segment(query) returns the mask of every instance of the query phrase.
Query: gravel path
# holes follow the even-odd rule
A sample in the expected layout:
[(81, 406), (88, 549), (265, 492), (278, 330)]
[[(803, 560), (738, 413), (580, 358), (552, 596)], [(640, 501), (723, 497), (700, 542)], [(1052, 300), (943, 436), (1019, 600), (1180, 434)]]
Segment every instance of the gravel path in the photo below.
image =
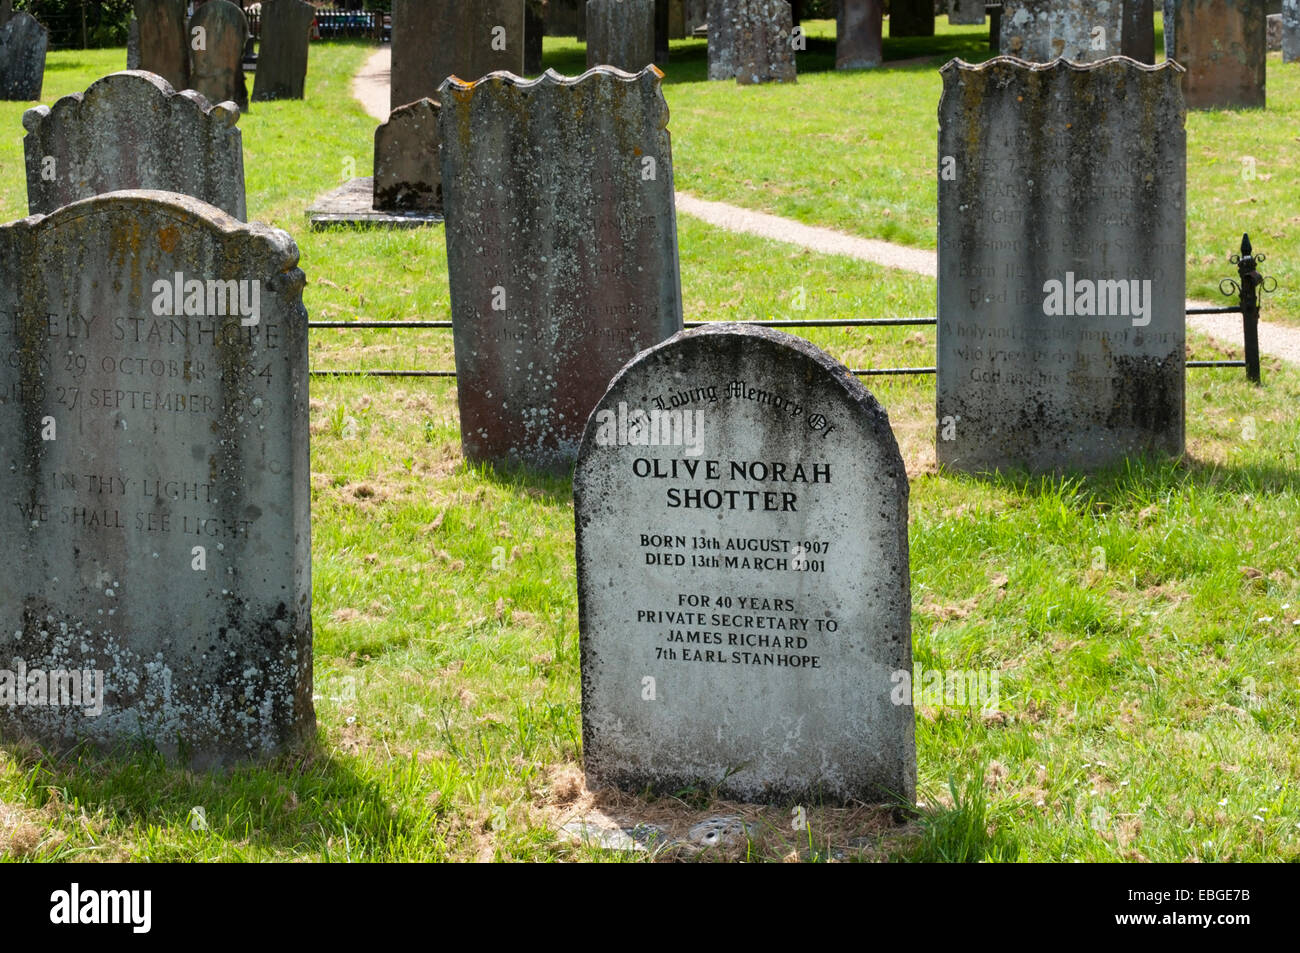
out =
[[(821, 253), (839, 255), (932, 277), (937, 273), (937, 253), (848, 235), (830, 229), (808, 225), (768, 214), (699, 198), (680, 192), (676, 195), (677, 210), (723, 229), (802, 246)], [(368, 114), (382, 122), (388, 119), (390, 94), (391, 49), (386, 46), (371, 56), (353, 80), (353, 96), (360, 101)], [(1300, 365), (1300, 330), (1261, 321), (1259, 331), (1261, 352)], [(1239, 315), (1218, 316), (1188, 316), (1188, 327), (1230, 346), (1244, 347)], [(1207, 303), (1189, 301), (1188, 305), (1202, 305)]]

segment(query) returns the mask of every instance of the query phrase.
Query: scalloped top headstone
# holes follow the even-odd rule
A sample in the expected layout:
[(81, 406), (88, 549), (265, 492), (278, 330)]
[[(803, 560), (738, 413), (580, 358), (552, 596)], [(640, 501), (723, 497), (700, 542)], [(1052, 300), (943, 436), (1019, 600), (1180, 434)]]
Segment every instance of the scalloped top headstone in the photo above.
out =
[(247, 18), (240, 7), (228, 0), (210, 0), (196, 10), (190, 19), (190, 86), (212, 102), (234, 101), (243, 112), (248, 110), (249, 102), (243, 64), (245, 45), (249, 35)]
[(0, 27), (0, 101), (31, 101), (40, 99), (49, 41), (47, 29), (26, 11), (20, 11)]
[[(313, 739), (308, 422), (307, 322), (297, 248), (287, 233), (259, 224), (245, 225), (197, 199), (173, 193), (142, 191), (105, 194), (0, 228), (0, 541), (0, 631), (5, 635), (0, 677), (0, 734), (64, 749), (82, 741), (104, 748), (146, 741), (201, 768), (279, 753)], [(15, 700), (15, 670), (27, 672), (26, 704)], [(61, 672), (75, 677), (55, 699)]]
[(472, 4), (459, 0), (394, 0), (393, 9), (391, 104), (392, 109), (423, 98), (437, 99), (442, 82), (452, 75), (471, 82), (493, 71), (503, 70), (518, 74), (524, 73), (525, 33), (524, 0), (481, 0)]
[(586, 44), (587, 68), (593, 68), (600, 65), (609, 65), (628, 72), (636, 72), (654, 62), (655, 0), (588, 0), (586, 7), (587, 39)]
[(185, 0), (134, 0), (135, 17), (139, 25), (139, 69), (157, 74), (178, 90), (189, 88), (190, 64), (190, 47)]
[(583, 759), (589, 785), (671, 793), (692, 787), (743, 801), (850, 800), (878, 803), (915, 797), (908, 531), (908, 479), (886, 412), (849, 370), (803, 339), (767, 328), (726, 324), (688, 330), (637, 356), (613, 381), (587, 424), (574, 480), (583, 720)]
[(668, 111), (660, 85), (663, 75), (651, 65), (636, 76), (602, 66), (574, 80), (550, 71), (531, 83), (500, 72), (471, 85), (448, 79), (441, 90), (440, 139), (447, 250), (462, 438), (466, 459), (564, 472), (573, 464), (586, 420), (609, 380), (633, 355), (682, 329), (682, 313)]
[(377, 128), (375, 138), (374, 191), (373, 208), (384, 211), (401, 212), (409, 211), (438, 212), (442, 211), (442, 193), (438, 130), (439, 104), (429, 99), (423, 99), (394, 109), (386, 122)]
[(1119, 57), (1088, 65), (1028, 63), (1004, 56), (975, 67), (956, 59), (942, 68), (939, 151), (937, 456), (942, 465), (961, 470), (1022, 469), (1032, 471), (1089, 470), (1147, 453), (1180, 455), (1184, 450), (1186, 151), (1180, 65), (1169, 62), (1153, 68)]
[(212, 106), (192, 89), (179, 93), (157, 75), (142, 71), (124, 71), (99, 79), (85, 91), (60, 98), (53, 107), (41, 106), (28, 110), (23, 117), (29, 209), (33, 213), (49, 213), (60, 207), (97, 194), (128, 189), (148, 189), (188, 194), (220, 208), (238, 220), (246, 219), (242, 136), (236, 125), (241, 114), (232, 102)]
[(316, 9), (304, 0), (265, 0), (262, 5), (260, 46), (254, 81), (253, 101), (266, 101), (290, 99), (299, 100), (304, 99), (311, 29)]
[(1121, 54), (1124, 7), (1120, 0), (1002, 0), (1000, 52), (1026, 61), (1048, 62), (1059, 57), (1075, 62), (1091, 62)]

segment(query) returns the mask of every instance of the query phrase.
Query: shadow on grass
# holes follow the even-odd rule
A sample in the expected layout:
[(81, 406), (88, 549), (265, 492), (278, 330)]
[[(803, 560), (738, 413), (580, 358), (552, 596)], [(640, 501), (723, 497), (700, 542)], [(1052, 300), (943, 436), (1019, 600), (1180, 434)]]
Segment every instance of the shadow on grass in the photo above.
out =
[[(241, 764), (225, 772), (194, 772), (145, 745), (104, 754), (81, 746), (60, 755), (23, 742), (0, 746), (24, 777), (23, 801), (30, 809), (54, 808), (53, 829), (83, 810), (82, 831), (89, 831), (100, 817), (116, 824), (87, 838), (76, 835), (32, 852), (30, 860), (94, 859), (99, 848), (93, 842), (108, 839), (136, 842), (138, 860), (180, 859), (221, 860), (265, 859), (248, 848), (293, 853), (299, 860), (410, 859), (412, 854), (434, 855), (439, 839), (437, 813), (432, 808), (418, 816), (386, 800), (380, 782), (359, 775), (346, 761), (324, 754), (319, 747), (266, 762)], [(395, 763), (382, 770), (415, 771), (414, 764)], [(142, 829), (158, 843), (139, 844)]]
[(510, 466), (495, 466), (489, 463), (473, 463), (466, 460), (464, 467), (477, 478), (515, 492), (523, 492), (548, 504), (570, 505), (572, 501), (572, 467), (563, 475), (532, 469), (522, 465)]
[(1261, 463), (1225, 464), (1202, 460), (1188, 454), (1176, 459), (1151, 456), (1134, 457), (1112, 467), (1097, 471), (1048, 474), (1031, 474), (1021, 469), (967, 474), (949, 470), (940, 470), (947, 477), (979, 482), (1025, 497), (1055, 497), (1068, 495), (1086, 498), (1089, 508), (1108, 508), (1149, 501), (1171, 491), (1199, 490), (1232, 494), (1300, 493), (1300, 469)]

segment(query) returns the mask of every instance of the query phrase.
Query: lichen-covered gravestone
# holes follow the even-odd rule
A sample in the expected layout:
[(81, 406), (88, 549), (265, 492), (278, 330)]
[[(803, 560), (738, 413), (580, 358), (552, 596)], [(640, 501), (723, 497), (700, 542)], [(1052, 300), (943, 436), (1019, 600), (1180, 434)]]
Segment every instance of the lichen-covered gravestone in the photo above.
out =
[(1187, 107), (1193, 109), (1230, 108), (1263, 108), (1266, 104), (1266, 6), (1263, 0), (1165, 0), (1164, 34), (1166, 56), (1185, 68), (1184, 93)]
[(191, 48), (190, 85), (211, 102), (234, 101), (242, 111), (248, 111), (249, 103), (243, 65), (244, 48), (249, 34), (247, 19), (240, 8), (227, 0), (210, 0), (196, 10), (190, 20)]
[(854, 69), (879, 67), (882, 61), (882, 0), (840, 0), (837, 16), (836, 69)]
[(412, 211), (441, 212), (442, 196), (438, 130), (439, 104), (429, 99), (423, 99), (397, 108), (391, 113), (388, 121), (378, 128), (375, 135), (374, 208), (384, 211), (401, 212)]
[(682, 329), (682, 312), (667, 104), (661, 89), (662, 74), (652, 65), (635, 76), (600, 67), (572, 80), (551, 71), (532, 83), (500, 73), (471, 84), (448, 81), (441, 92), (440, 139), (449, 277), (462, 440), (466, 460), (566, 472), (573, 463), (588, 415), (613, 375), (635, 354)]
[(195, 91), (178, 92), (154, 73), (125, 71), (99, 79), (85, 91), (60, 98), (52, 107), (38, 106), (23, 115), (29, 211), (33, 213), (50, 213), (62, 206), (98, 194), (129, 189), (146, 189), (184, 193), (212, 204), (241, 221), (246, 218), (242, 136), (236, 124), (241, 114), (232, 102), (212, 106)]
[(493, 71), (505, 70), (517, 74), (524, 73), (525, 31), (524, 0), (482, 0), (473, 4), (461, 0), (394, 0), (393, 17), (391, 104), (394, 108), (423, 98), (437, 99), (442, 82), (452, 75), (471, 82)]
[(654, 62), (655, 0), (588, 0), (586, 5), (587, 39), (586, 46), (587, 66), (609, 65), (628, 72), (637, 72)]
[(0, 679), (0, 734), (64, 748), (83, 741), (105, 748), (144, 740), (201, 768), (278, 753), (314, 736), (310, 580), (307, 324), (296, 245), (285, 232), (241, 223), (208, 204), (172, 192), (112, 192), (0, 228), (0, 575), (0, 620), (6, 669), (22, 668), (37, 687), (68, 672), (80, 676), (58, 693), (7, 699)]
[(304, 98), (308, 63), (311, 27), (315, 16), (315, 8), (304, 0), (267, 0), (262, 5), (261, 42), (254, 82), (253, 101), (265, 101)]
[(574, 481), (581, 661), (584, 765), (589, 785), (670, 793), (693, 787), (743, 801), (812, 800), (882, 802), (914, 798), (915, 768), (912, 707), (893, 690), (911, 671), (907, 475), (885, 411), (849, 371), (805, 340), (766, 328), (720, 325), (685, 332), (635, 358), (614, 380), (587, 425)]
[(1026, 61), (1045, 62), (1061, 57), (1074, 62), (1090, 62), (1121, 54), (1124, 9), (1120, 0), (1002, 0), (1000, 52)]
[(986, 18), (986, 0), (950, 0), (949, 17), (949, 23), (953, 25), (980, 25), (984, 23)]
[(742, 86), (772, 81), (793, 83), (796, 79), (795, 54), (792, 43), (793, 20), (790, 5), (786, 0), (709, 0), (708, 79), (713, 80), (736, 79)]
[(1118, 57), (1088, 65), (1033, 65), (1002, 57), (976, 67), (956, 60), (943, 67), (939, 144), (938, 352), (937, 454), (941, 465), (968, 471), (1014, 468), (1037, 471), (1101, 468), (1143, 453), (1179, 455), (1184, 450), (1186, 145), (1179, 65), (1144, 66)]
[(190, 44), (185, 0), (134, 0), (135, 17), (139, 25), (139, 69), (157, 74), (178, 90), (189, 88), (190, 58)]
[(0, 27), (0, 100), (13, 101), (25, 101), (38, 100), (41, 96), (46, 56), (49, 43), (47, 29), (27, 12), (19, 12)]
[(1300, 61), (1300, 0), (1283, 0), (1282, 15), (1283, 22), (1282, 31), (1282, 56), (1283, 62), (1293, 62)]

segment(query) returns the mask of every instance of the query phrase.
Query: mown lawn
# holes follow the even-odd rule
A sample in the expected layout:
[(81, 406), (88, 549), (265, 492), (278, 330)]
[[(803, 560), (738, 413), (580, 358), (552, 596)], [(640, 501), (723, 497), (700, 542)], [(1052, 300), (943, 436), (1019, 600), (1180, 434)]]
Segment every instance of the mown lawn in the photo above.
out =
[[(466, 467), (460, 456), (454, 385), (316, 378), (311, 404), (315, 661), (319, 744), (312, 753), (223, 775), (191, 774), (149, 755), (53, 758), (17, 745), (0, 746), (0, 859), (266, 860), (625, 859), (623, 855), (571, 843), (559, 828), (593, 808), (680, 827), (716, 813), (741, 813), (755, 822), (751, 844), (701, 856), (773, 859), (1300, 860), (1300, 731), (1300, 595), (1294, 534), (1300, 501), (1300, 374), (1269, 360), (1261, 390), (1233, 371), (1189, 372), (1187, 456), (1176, 462), (1137, 461), (1112, 472), (1058, 480), (952, 477), (934, 468), (932, 379), (867, 381), (889, 412), (910, 471), (914, 654), (926, 668), (995, 670), (1001, 678), (998, 712), (923, 704), (916, 714), (921, 808), (898, 823), (888, 812), (809, 805), (807, 830), (792, 831), (790, 805), (766, 808), (715, 803), (705, 786), (671, 798), (593, 797), (582, 789), (572, 501), (568, 482)], [(807, 71), (797, 89), (746, 90), (688, 81), (669, 70), (677, 185), (694, 192), (860, 233), (933, 248), (935, 76), (917, 66), (846, 76)], [(299, 242), (312, 317), (447, 318), (443, 232), (307, 232), (302, 212), (316, 195), (369, 164), (373, 126), (347, 92), (368, 47), (332, 43), (314, 48), (306, 103), (260, 104), (244, 120), (250, 215), (291, 230)], [(678, 223), (688, 319), (932, 314), (934, 281), (723, 232), (683, 217)], [(452, 366), (449, 334), (319, 331), (311, 344), (314, 368)], [(808, 336), (854, 367), (933, 363), (932, 331), (822, 331)], [(0, 107), (0, 220), (25, 214), (19, 103)], [(1287, 124), (1248, 115), (1191, 119), (1224, 124), (1216, 136), (1225, 157), (1255, 152), (1262, 172), (1286, 149), (1258, 146)], [(122, 51), (52, 55), (45, 100), (78, 89), (125, 61)], [(1234, 201), (1241, 183), (1218, 181), (1193, 157), (1193, 202)], [(548, 58), (561, 67), (573, 61), (573, 44), (548, 41)], [(1258, 245), (1285, 262), (1285, 247), (1260, 229)], [(690, 40), (675, 45), (686, 72), (700, 52)], [(1196, 340), (1192, 357), (1218, 357), (1223, 350)], [(1257, 187), (1283, 190), (1281, 173)], [(915, 56), (917, 40), (889, 50)], [(792, 310), (800, 287), (808, 308)]]

